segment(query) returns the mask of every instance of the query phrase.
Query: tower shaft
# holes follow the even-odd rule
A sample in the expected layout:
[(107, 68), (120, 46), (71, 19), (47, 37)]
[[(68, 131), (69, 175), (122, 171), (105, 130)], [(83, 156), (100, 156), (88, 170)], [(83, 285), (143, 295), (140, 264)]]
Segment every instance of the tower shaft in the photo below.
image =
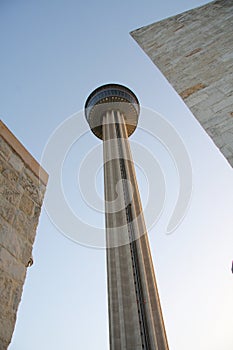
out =
[(135, 173), (133, 161), (128, 140), (128, 134), (124, 114), (117, 110), (109, 110), (104, 114), (102, 124), (104, 160), (104, 179), (105, 183), (106, 221), (107, 261), (108, 289), (109, 325), (110, 339), (110, 350), (168, 350), (168, 346), (159, 298), (150, 250)]

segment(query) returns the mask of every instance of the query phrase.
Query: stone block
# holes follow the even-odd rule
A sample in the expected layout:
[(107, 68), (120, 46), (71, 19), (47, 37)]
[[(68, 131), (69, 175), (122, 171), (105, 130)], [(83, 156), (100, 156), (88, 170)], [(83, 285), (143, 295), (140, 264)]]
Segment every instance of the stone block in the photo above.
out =
[(233, 156), (228, 158), (227, 158), (232, 167), (233, 167)]
[[(219, 90), (223, 92), (223, 93), (227, 95), (232, 93), (233, 91), (233, 86), (232, 82), (228, 82), (227, 79), (223, 79), (225, 80), (221, 81), (221, 85), (220, 83), (218, 87), (219, 89)], [(233, 77), (232, 78), (233, 80)]]
[(14, 286), (14, 283), (12, 279), (8, 277), (7, 277), (4, 273), (0, 275), (0, 295), (1, 305), (2, 305), (7, 308), (9, 305), (11, 301), (12, 290)]
[(9, 158), (9, 162), (14, 169), (19, 172), (23, 170), (24, 165), (23, 161), (21, 159), (16, 153), (12, 152)]
[(1, 173), (6, 169), (9, 167), (9, 166), (6, 160), (0, 155), (0, 173)]
[(225, 109), (225, 108), (230, 106), (231, 108), (233, 105), (233, 96), (227, 96), (229, 97), (225, 97), (224, 100), (221, 101), (213, 105), (212, 108), (214, 112), (218, 112)]
[(233, 146), (228, 145), (224, 145), (226, 146), (221, 147), (221, 152), (228, 158), (229, 156), (229, 158), (233, 157)]
[[(12, 335), (14, 328), (15, 321), (16, 319), (16, 315), (9, 310), (4, 310), (3, 314), (1, 311), (0, 316), (0, 339), (2, 339), (7, 343), (7, 347), (9, 345)], [(1, 350), (3, 350), (2, 348)]]
[(15, 214), (16, 214), (14, 218), (13, 225), (13, 226), (17, 231), (20, 235), (26, 236), (27, 234), (27, 232), (31, 225), (30, 224), (29, 218), (21, 211), (19, 210), (17, 210)]
[(202, 51), (202, 48), (197, 48), (193, 50), (185, 55), (186, 58), (188, 58), (192, 56), (197, 54), (198, 53)]
[(215, 113), (210, 109), (212, 108), (207, 108), (203, 109), (199, 107), (199, 104), (197, 104), (191, 107), (190, 108), (192, 112), (203, 127), (204, 123), (208, 123), (210, 120), (214, 119), (215, 115)]
[(20, 193), (12, 183), (7, 180), (4, 176), (0, 175), (0, 194), (2, 198), (4, 198), (9, 202), (16, 207), (17, 207), (20, 200), (21, 195)]
[[(222, 101), (226, 98), (225, 94), (216, 88), (207, 87), (203, 92), (200, 92), (200, 96), (205, 95), (205, 97), (201, 102), (201, 100), (198, 102), (199, 108), (203, 109), (210, 108), (213, 110), (213, 106), (218, 103)], [(188, 106), (189, 106), (189, 102), (187, 101)], [(206, 96), (207, 94), (207, 98)]]
[(6, 162), (4, 165), (4, 169), (2, 166), (2, 175), (7, 179), (13, 184), (16, 186), (19, 176), (18, 172), (11, 168), (10, 169), (8, 164), (8, 167)]
[[(30, 242), (26, 241), (25, 242), (24, 240), (23, 245), (21, 248), (21, 261), (26, 268), (28, 265), (28, 263), (32, 256), (32, 244)], [(35, 237), (35, 234), (34, 235)]]
[(34, 205), (35, 207), (34, 203), (28, 196), (24, 195), (21, 198), (19, 206), (20, 210), (21, 210), (28, 216), (32, 216), (32, 215), (34, 212)]
[(24, 172), (20, 175), (19, 179), (19, 183), (29, 197), (34, 200), (37, 204), (41, 205), (43, 200), (43, 193), (40, 187), (40, 183), (39, 183), (38, 179), (35, 181), (33, 181), (32, 177), (27, 174), (29, 173)]
[(4, 218), (7, 222), (11, 224), (13, 221), (16, 209), (15, 209), (13, 205), (6, 200), (6, 199), (1, 196), (0, 197), (0, 216)]
[(36, 230), (38, 223), (40, 211), (40, 207), (39, 206), (35, 206), (34, 208), (34, 212), (32, 217), (28, 217), (25, 213), (20, 210), (17, 210), (15, 216), (14, 215), (13, 227), (18, 233), (20, 235), (25, 238), (31, 243), (33, 243), (35, 238)]
[[(210, 133), (209, 135), (213, 140), (214, 142), (217, 146), (218, 147), (221, 149), (226, 146), (226, 144), (222, 136), (223, 135), (217, 136), (212, 136)], [(207, 133), (209, 133), (209, 130), (207, 130)]]
[(7, 348), (9, 344), (9, 342), (7, 342), (7, 341), (0, 338), (0, 349), (3, 350), (7, 350)]
[(228, 147), (233, 147), (233, 128), (231, 129), (226, 130), (223, 134), (222, 132), (222, 136), (226, 144), (230, 146)]
[(2, 137), (1, 135), (0, 137), (0, 155), (7, 160), (8, 160), (12, 152), (12, 149), (11, 148), (7, 143)]
[(14, 284), (11, 295), (12, 298), (11, 303), (13, 311), (16, 312), (18, 308), (19, 304), (21, 300), (21, 298), (23, 286), (22, 284)]
[(2, 220), (0, 222), (0, 233), (1, 231), (0, 238), (0, 245), (3, 247), (18, 260), (21, 256), (22, 239), (20, 235), (8, 224)]
[(221, 59), (220, 57), (221, 61), (226, 62), (227, 61), (231, 61), (232, 63), (233, 57), (233, 52), (229, 52), (225, 53), (222, 57), (221, 55)]
[(198, 94), (198, 92), (193, 95), (189, 95), (191, 96), (187, 97), (186, 103), (189, 107), (189, 108), (193, 106), (197, 105), (201, 102), (207, 99), (208, 98), (208, 94), (204, 93)]
[(205, 88), (206, 86), (206, 85), (202, 83), (197, 83), (199, 84), (196, 84), (188, 88), (181, 92), (180, 91), (180, 96), (184, 99), (185, 99), (196, 92), (200, 90)]
[[(26, 266), (28, 262), (31, 257), (32, 251), (32, 242), (28, 241), (27, 237), (21, 235), (14, 229), (6, 223), (2, 222), (0, 222), (0, 233), (1, 231), (0, 240), (0, 245), (6, 249), (14, 258), (18, 260), (25, 266)], [(33, 235), (34, 238), (35, 234), (35, 229)], [(29, 230), (29, 231), (32, 236), (31, 230)]]
[(24, 282), (24, 281), (26, 274), (26, 268), (23, 264), (7, 251), (4, 247), (0, 246), (0, 270), (7, 274), (10, 278), (14, 279), (15, 281)]

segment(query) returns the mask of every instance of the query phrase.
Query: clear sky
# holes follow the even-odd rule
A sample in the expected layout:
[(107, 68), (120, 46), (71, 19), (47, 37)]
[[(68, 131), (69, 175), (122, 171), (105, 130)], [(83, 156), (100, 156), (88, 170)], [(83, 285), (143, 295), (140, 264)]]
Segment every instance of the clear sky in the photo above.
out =
[[(193, 190), (189, 209), (179, 227), (170, 235), (165, 234), (178, 192), (178, 180), (175, 167), (165, 149), (159, 141), (138, 129), (132, 137), (131, 141), (147, 147), (157, 160), (164, 173), (166, 188), (164, 208), (155, 226), (149, 231), (149, 235), (170, 349), (175, 350), (233, 350), (233, 284), (230, 269), (233, 256), (232, 213), (233, 192), (232, 179), (232, 170), (173, 89), (130, 36), (129, 31), (209, 2), (204, 0), (128, 1), (111, 2), (104, 0), (96, 1), (58, 0), (42, 1), (30, 0), (12, 1), (0, 0), (0, 31), (1, 53), (0, 78), (0, 117), (39, 162), (44, 149), (54, 130), (70, 116), (77, 113), (76, 123), (77, 129), (86, 123), (82, 111), (86, 98), (92, 90), (101, 84), (116, 82), (130, 87), (137, 95), (142, 106), (157, 111), (169, 122), (180, 136), (191, 159), (193, 175), (192, 180)], [(45, 350), (108, 349), (108, 329), (105, 250), (89, 248), (68, 239), (57, 229), (43, 208), (33, 252), (34, 264), (28, 271), (10, 350)], [(87, 206), (78, 189), (77, 173), (80, 165), (92, 148), (102, 145), (90, 132), (73, 144), (65, 160), (63, 170), (63, 190), (72, 210), (94, 226), (104, 227), (103, 215), (94, 212)], [(147, 181), (149, 176), (138, 158), (137, 174), (144, 207), (150, 193)], [(103, 176), (101, 168), (96, 174), (87, 173), (86, 182), (97, 182), (97, 191), (103, 198)], [(59, 156), (55, 151), (54, 159)], [(137, 158), (135, 150), (132, 155)]]

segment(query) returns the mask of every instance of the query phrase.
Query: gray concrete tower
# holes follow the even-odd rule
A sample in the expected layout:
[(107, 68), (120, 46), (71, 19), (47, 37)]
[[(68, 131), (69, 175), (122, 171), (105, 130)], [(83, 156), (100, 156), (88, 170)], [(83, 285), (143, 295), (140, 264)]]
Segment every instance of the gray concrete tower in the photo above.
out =
[(135, 95), (126, 87), (115, 84), (109, 84), (97, 88), (88, 98), (85, 107), (86, 118), (94, 134), (103, 141), (104, 164), (105, 203), (107, 258), (108, 292), (110, 350), (168, 350), (168, 346), (159, 298), (150, 250), (134, 168), (128, 138), (136, 129), (139, 112), (139, 103)]

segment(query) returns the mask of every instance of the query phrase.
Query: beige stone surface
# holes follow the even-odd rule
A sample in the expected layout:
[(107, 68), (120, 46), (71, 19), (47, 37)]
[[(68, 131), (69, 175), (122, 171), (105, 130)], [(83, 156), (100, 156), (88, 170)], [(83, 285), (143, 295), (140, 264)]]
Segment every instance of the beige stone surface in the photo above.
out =
[[(40, 178), (40, 181), (46, 186), (48, 179), (48, 175), (46, 172), (39, 164), (31, 155), (22, 144), (11, 132), (4, 123), (0, 119), (0, 149), (1, 149), (0, 153), (3, 154), (5, 159), (10, 161), (14, 167), (18, 167), (18, 171), (22, 165), (22, 161), (26, 165), (28, 169), (35, 174), (37, 178)], [(11, 158), (12, 148), (14, 151)], [(15, 152), (18, 156), (20, 157), (16, 157)]]
[(232, 166), (233, 166), (233, 65), (233, 0), (218, 0), (203, 6), (133, 31), (131, 35), (166, 77), (183, 99), (194, 115)]
[[(41, 207), (48, 177), (46, 173), (29, 153), (25, 149), (1, 121), (0, 126), (0, 350), (6, 350), (11, 340), (16, 318), (18, 306), (20, 301), (28, 263), (32, 255), (32, 247), (35, 237)], [(38, 177), (42, 174), (42, 178)]]

